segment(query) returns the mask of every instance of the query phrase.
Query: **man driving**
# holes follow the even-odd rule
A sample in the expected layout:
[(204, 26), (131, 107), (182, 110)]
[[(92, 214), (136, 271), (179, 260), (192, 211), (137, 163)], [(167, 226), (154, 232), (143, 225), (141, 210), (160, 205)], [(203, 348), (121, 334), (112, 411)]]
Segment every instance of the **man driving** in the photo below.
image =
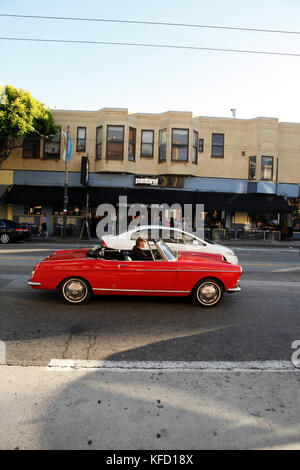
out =
[(140, 237), (139, 236), (136, 240), (136, 244), (133, 248), (130, 255), (132, 260), (135, 261), (152, 261), (152, 258), (145, 253), (144, 249), (146, 242), (146, 240)]

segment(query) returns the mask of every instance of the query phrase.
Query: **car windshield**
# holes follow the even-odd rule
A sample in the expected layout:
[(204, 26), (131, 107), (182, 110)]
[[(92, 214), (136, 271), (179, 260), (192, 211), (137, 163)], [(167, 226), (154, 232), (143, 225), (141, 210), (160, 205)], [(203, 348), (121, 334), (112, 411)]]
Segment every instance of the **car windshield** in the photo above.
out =
[(177, 256), (176, 254), (164, 241), (160, 240), (161, 241), (157, 242), (158, 247), (161, 249), (168, 261), (177, 261)]

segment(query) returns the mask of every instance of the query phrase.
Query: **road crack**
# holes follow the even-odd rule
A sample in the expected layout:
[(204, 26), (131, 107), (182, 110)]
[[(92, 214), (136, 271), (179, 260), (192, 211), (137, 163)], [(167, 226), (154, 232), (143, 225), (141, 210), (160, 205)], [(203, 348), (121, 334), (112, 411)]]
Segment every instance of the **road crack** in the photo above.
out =
[(99, 336), (95, 335), (91, 336), (89, 334), (88, 338), (89, 344), (87, 351), (87, 355), (86, 360), (89, 360), (90, 358), (90, 354), (92, 347), (94, 347), (96, 343), (97, 337)]
[(62, 355), (63, 359), (64, 359), (68, 358), (66, 356), (69, 349), (69, 348), (72, 338), (73, 335), (71, 334), (67, 340), (65, 349)]

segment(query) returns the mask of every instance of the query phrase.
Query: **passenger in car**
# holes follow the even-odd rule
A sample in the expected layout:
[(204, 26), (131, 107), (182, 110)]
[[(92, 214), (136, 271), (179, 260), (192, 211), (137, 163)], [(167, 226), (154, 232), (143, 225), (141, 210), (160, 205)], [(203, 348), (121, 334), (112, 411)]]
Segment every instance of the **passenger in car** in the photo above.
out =
[(136, 241), (136, 245), (133, 248), (131, 252), (130, 256), (133, 261), (152, 261), (152, 258), (145, 253), (143, 249), (145, 246), (146, 240), (140, 237), (138, 237)]

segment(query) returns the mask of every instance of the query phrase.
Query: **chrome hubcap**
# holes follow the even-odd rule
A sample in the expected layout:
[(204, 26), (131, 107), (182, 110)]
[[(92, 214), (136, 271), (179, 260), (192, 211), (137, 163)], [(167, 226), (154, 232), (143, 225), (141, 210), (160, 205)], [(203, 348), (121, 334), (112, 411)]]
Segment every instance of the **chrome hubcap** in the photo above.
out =
[(3, 234), (2, 236), (1, 234), (1, 242), (4, 243), (8, 243), (9, 241), (9, 236), (7, 234)]
[(64, 291), (67, 298), (72, 301), (79, 301), (83, 299), (86, 295), (87, 294), (87, 290), (85, 284), (79, 280), (69, 280), (71, 281), (67, 282), (64, 288)]
[(212, 304), (218, 300), (220, 293), (218, 286), (212, 283), (205, 283), (200, 287), (198, 292), (198, 296), (201, 302), (207, 304)]

